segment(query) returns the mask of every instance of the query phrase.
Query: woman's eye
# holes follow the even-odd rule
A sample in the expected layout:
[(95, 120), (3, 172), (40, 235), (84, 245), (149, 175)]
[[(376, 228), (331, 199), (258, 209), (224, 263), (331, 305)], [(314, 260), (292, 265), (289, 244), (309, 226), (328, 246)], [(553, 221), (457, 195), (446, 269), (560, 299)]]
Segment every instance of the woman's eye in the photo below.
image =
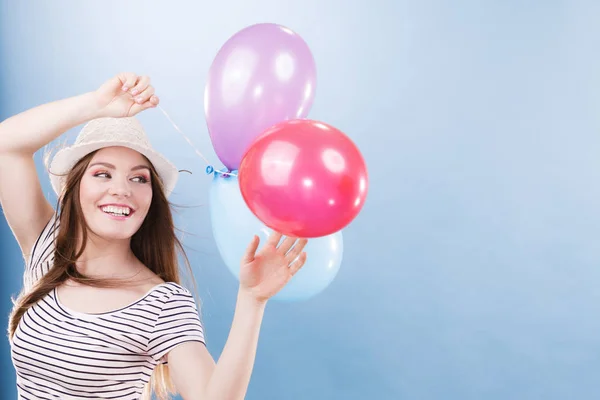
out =
[[(144, 176), (137, 176), (132, 178), (131, 177), (131, 181), (138, 183), (148, 183), (149, 179)], [(98, 172), (93, 175), (95, 177), (109, 179), (111, 178), (111, 175), (107, 172)]]
[(148, 182), (148, 178), (147, 180), (144, 176), (139, 176), (132, 179), (132, 180), (139, 183), (146, 183)]

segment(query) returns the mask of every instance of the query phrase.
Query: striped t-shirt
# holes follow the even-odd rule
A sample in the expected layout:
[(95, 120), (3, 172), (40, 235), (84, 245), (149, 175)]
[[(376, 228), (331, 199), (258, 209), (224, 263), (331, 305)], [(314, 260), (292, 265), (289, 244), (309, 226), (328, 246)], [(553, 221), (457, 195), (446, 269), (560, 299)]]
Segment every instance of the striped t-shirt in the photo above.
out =
[[(176, 346), (184, 342), (195, 341), (204, 343), (203, 329), (194, 299), (188, 290), (172, 281), (156, 286), (140, 299), (132, 304), (117, 310), (99, 314), (86, 314), (70, 310), (60, 303), (55, 290), (51, 292), (25, 313), (17, 328), (11, 344), (11, 355), (16, 372), (19, 399), (105, 399), (138, 400), (156, 365), (166, 362), (165, 355)], [(54, 216), (44, 229), (34, 246), (25, 271), (24, 284), (26, 291), (51, 268), (54, 255), (54, 241), (58, 226), (58, 219)]]

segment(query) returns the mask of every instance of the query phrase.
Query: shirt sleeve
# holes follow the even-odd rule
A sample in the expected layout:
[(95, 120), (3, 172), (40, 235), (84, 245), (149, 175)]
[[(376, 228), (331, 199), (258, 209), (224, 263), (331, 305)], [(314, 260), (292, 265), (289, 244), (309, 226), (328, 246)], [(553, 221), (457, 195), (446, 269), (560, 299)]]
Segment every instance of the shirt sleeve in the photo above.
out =
[(148, 354), (156, 361), (165, 363), (167, 353), (180, 344), (187, 342), (200, 342), (205, 344), (203, 326), (201, 322), (196, 304), (193, 297), (190, 292), (186, 289), (177, 285), (177, 289), (168, 294), (159, 314), (149, 340), (148, 347)]
[(35, 284), (39, 280), (52, 268), (54, 260), (55, 242), (58, 233), (59, 223), (58, 215), (54, 213), (50, 220), (49, 220), (36, 240), (26, 260), (23, 282), (25, 290), (29, 291)]

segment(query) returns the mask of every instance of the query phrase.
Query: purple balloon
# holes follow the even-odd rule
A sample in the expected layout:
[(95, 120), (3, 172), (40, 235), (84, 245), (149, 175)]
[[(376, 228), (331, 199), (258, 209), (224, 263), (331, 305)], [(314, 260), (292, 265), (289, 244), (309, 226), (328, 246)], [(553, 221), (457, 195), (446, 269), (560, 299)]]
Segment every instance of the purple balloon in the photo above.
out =
[(266, 23), (249, 26), (232, 36), (221, 48), (211, 66), (205, 91), (205, 115), (211, 140), (218, 157), (229, 170), (237, 170), (246, 151), (257, 137), (268, 128), (282, 121), (307, 117), (314, 99), (316, 80), (316, 66), (310, 50), (302, 38), (290, 29), (277, 24)]

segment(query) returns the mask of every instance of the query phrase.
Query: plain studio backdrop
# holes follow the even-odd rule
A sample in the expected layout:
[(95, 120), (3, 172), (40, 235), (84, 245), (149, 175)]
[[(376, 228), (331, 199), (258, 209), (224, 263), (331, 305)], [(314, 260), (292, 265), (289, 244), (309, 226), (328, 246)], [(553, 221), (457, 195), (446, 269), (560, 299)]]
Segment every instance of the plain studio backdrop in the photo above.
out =
[[(300, 304), (270, 303), (264, 321), (256, 364), (247, 400), (344, 399), (474, 399), (594, 399), (600, 390), (600, 211), (600, 3), (593, 1), (308, 0), (293, 2), (271, 0), (206, 2), (99, 1), (0, 1), (0, 115), (2, 119), (36, 105), (92, 90), (120, 70), (150, 75), (165, 109), (216, 167), (221, 167), (209, 141), (203, 110), (203, 94), (210, 65), (219, 48), (236, 32), (260, 21), (286, 25), (307, 40), (317, 64), (316, 100), (308, 117), (329, 123), (346, 133), (360, 147), (369, 168), (370, 189), (364, 210), (344, 232), (344, 259), (338, 276), (321, 295)], [(205, 165), (157, 109), (140, 115), (154, 145), (189, 174), (183, 174), (172, 200), (183, 207), (176, 215), (198, 282), (209, 350), (218, 358), (230, 328), (237, 284), (221, 260), (212, 236), (208, 204), (209, 177), (204, 172)], [(0, 226), (2, 259), (1, 303), (4, 328), (12, 300), (20, 288), (23, 266), (19, 250), (4, 220)], [(7, 340), (1, 341), (2, 398), (16, 399), (15, 377)], [(55, 201), (48, 179), (44, 174), (43, 189)], [(42, 174), (41, 154), (35, 156)]]

